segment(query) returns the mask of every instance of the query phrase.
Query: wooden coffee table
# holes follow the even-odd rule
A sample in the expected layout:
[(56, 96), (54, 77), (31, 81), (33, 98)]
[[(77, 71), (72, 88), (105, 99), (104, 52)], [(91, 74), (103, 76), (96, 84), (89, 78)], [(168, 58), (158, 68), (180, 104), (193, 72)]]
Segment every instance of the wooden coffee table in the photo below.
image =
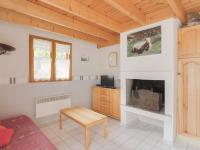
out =
[(88, 148), (88, 128), (94, 126), (98, 124), (102, 124), (104, 128), (104, 137), (105, 139), (108, 135), (107, 124), (107, 117), (103, 115), (88, 109), (80, 107), (75, 107), (73, 108), (68, 108), (60, 110), (60, 129), (62, 129), (62, 124), (63, 120), (62, 116), (64, 115), (70, 118), (76, 122), (81, 125), (85, 128), (85, 150), (89, 149)]

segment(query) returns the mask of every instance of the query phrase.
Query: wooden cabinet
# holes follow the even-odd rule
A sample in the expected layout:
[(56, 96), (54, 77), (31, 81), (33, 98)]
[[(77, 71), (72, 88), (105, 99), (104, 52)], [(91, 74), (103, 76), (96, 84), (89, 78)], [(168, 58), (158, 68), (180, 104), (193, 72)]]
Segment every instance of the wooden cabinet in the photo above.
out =
[(92, 105), (92, 109), (98, 112), (114, 118), (119, 119), (120, 119), (120, 90), (118, 89), (114, 89), (98, 87), (94, 86), (96, 87), (93, 87), (93, 96)]
[(178, 127), (178, 133), (180, 134), (198, 137), (200, 137), (200, 26), (196, 26), (191, 28), (184, 29), (180, 29), (179, 36), (180, 37), (181, 35), (181, 38), (179, 38), (181, 44), (179, 46), (179, 57), (180, 57), (178, 61)]
[(198, 26), (184, 28), (180, 30), (179, 31), (179, 54), (178, 52), (179, 58), (187, 58), (196, 57), (200, 57), (200, 25)]

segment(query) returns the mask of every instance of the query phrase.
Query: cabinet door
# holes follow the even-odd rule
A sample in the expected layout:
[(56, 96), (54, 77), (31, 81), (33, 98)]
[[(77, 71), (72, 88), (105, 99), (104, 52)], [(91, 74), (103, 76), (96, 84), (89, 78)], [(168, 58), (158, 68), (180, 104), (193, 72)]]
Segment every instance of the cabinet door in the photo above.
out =
[(100, 111), (100, 88), (96, 87), (94, 87), (93, 90), (93, 96), (92, 105), (92, 109), (96, 111)]
[(200, 57), (200, 26), (195, 26), (193, 27), (180, 29), (179, 32), (179, 58), (197, 57)]
[(181, 133), (185, 133), (191, 135), (200, 137), (200, 58), (193, 58), (189, 59), (183, 59), (179, 60), (179, 77), (178, 79), (179, 83), (178, 112), (178, 117), (179, 123), (178, 121), (179, 132)]
[(101, 95), (100, 98), (100, 112), (106, 115), (110, 115), (110, 96), (108, 95)]
[(112, 97), (111, 95), (112, 110), (112, 116), (115, 118), (120, 119), (120, 90), (118, 89), (114, 89), (114, 91), (113, 89), (111, 93)]

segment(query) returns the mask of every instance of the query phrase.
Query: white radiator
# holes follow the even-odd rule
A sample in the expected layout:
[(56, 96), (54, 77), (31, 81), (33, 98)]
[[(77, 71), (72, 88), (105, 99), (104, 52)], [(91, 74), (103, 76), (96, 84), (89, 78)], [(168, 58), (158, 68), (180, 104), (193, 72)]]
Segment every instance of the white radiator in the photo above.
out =
[(63, 95), (58, 95), (42, 97), (35, 98), (36, 104), (36, 118), (42, 117), (55, 114), (59, 113), (59, 110), (67, 107), (71, 107), (71, 99), (69, 95), (61, 94)]

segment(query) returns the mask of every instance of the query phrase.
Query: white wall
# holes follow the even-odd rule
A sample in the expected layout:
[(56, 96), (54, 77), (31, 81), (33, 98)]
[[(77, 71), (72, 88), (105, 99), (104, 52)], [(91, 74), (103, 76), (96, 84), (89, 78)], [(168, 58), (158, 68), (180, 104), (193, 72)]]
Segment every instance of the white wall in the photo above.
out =
[[(115, 87), (120, 87), (120, 46), (119, 44), (115, 44), (117, 45), (109, 46), (104, 48), (100, 48), (99, 51), (99, 56), (100, 54), (99, 61), (100, 61), (99, 64), (100, 65), (98, 69), (99, 69), (100, 75), (114, 75), (115, 79)], [(117, 66), (115, 67), (110, 67), (109, 64), (109, 54), (113, 52), (116, 52), (117, 54)]]
[[(69, 93), (72, 97), (72, 105), (79, 105), (83, 106), (90, 107), (91, 103), (91, 87), (95, 84), (95, 80), (77, 81), (60, 82), (46, 83), (28, 83), (29, 56), (29, 34), (31, 34), (54, 39), (73, 43), (72, 44), (72, 55), (73, 59), (72, 64), (72, 75), (76, 77), (80, 75), (95, 75), (99, 74), (99, 69), (97, 68), (99, 61), (99, 51), (96, 47), (96, 45), (91, 43), (57, 34), (44, 31), (25, 26), (15, 24), (6, 22), (0, 21), (0, 43), (4, 43), (9, 44), (15, 47), (16, 51), (12, 52), (9, 56), (5, 55), (0, 55), (0, 119), (3, 118), (19, 114), (26, 114), (30, 116), (34, 116), (35, 111), (35, 107), (34, 98), (40, 96), (53, 95), (63, 93)], [(90, 58), (89, 62), (80, 62), (80, 56), (87, 54)], [(9, 85), (9, 77), (16, 77), (17, 85)]]
[[(99, 67), (101, 74), (108, 74), (115, 75), (119, 75), (120, 71), (120, 45), (118, 44), (116, 45), (115, 45), (99, 49), (100, 57), (100, 69)], [(109, 60), (108, 62), (109, 54), (112, 52), (117, 52), (118, 56), (118, 65), (115, 67), (110, 67), (109, 64)]]
[[(176, 51), (174, 51), (174, 42), (176, 42), (176, 34), (174, 34), (179, 23), (178, 21), (174, 21), (176, 20), (172, 18), (156, 23), (152, 24), (125, 32), (121, 33), (121, 41), (120, 39), (121, 45), (120, 43), (121, 49), (121, 55), (120, 59), (121, 69), (122, 72), (139, 71), (169, 71), (173, 72), (175, 70), (176, 66), (175, 59), (176, 55)], [(127, 36), (128, 34), (144, 30), (155, 27), (157, 26), (161, 26), (161, 35), (162, 33), (161, 42), (161, 54), (150, 55), (134, 57), (127, 57)]]
[[(165, 115), (167, 118), (167, 120), (164, 120), (164, 139), (171, 142), (175, 139), (176, 133), (176, 98), (177, 88), (176, 89), (177, 80), (177, 34), (180, 23), (178, 19), (172, 18), (166, 20), (139, 28), (128, 31), (121, 34), (120, 38), (120, 63), (121, 67), (120, 71), (121, 77), (121, 101), (122, 107), (126, 107), (126, 79), (140, 79), (161, 80), (165, 80)], [(157, 26), (161, 26), (161, 54), (143, 56), (133, 57), (127, 57), (127, 36), (128, 34), (144, 30), (155, 27)], [(122, 124), (126, 124), (127, 117), (125, 108), (122, 116)], [(147, 116), (150, 118), (153, 116)]]

